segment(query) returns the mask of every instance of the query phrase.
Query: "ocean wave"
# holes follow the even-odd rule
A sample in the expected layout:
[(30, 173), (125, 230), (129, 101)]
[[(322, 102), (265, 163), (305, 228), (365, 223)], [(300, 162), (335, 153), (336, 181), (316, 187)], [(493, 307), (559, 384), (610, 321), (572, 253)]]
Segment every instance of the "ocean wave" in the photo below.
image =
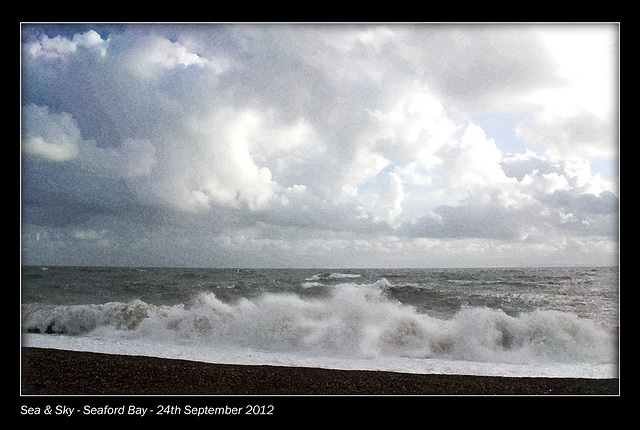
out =
[(302, 287), (306, 289), (306, 288), (321, 287), (325, 285), (323, 283), (317, 282), (313, 281), (315, 282), (305, 282), (301, 284)]
[(351, 273), (331, 272), (333, 273), (317, 273), (310, 277), (305, 279), (305, 281), (318, 281), (325, 280), (346, 279), (350, 279), (359, 278), (363, 275)]
[(238, 346), (257, 350), (360, 358), (386, 356), (420, 358), (442, 358), (473, 361), (521, 364), (543, 362), (614, 362), (615, 337), (593, 321), (580, 318), (571, 313), (548, 310), (538, 310), (517, 315), (506, 315), (502, 310), (476, 307), (464, 308), (450, 318), (437, 318), (418, 312), (415, 308), (392, 299), (385, 292), (392, 286), (385, 278), (371, 284), (344, 283), (333, 286), (327, 296), (309, 298), (290, 293), (267, 293), (255, 298), (242, 298), (232, 302), (223, 302), (212, 292), (201, 292), (189, 302), (170, 306), (158, 306), (139, 300), (86, 305), (60, 306), (26, 303), (22, 307), (22, 331), (79, 336), (90, 336), (121, 340), (155, 340), (177, 344), (204, 343), (208, 346)]

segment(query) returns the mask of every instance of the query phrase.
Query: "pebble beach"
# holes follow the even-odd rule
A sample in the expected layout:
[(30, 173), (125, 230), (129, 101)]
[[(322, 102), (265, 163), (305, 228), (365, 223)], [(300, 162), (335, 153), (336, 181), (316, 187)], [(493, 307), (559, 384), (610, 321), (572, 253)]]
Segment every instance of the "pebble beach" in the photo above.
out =
[(378, 371), (335, 370), (315, 368), (245, 365), (216, 364), (141, 356), (129, 356), (39, 348), (23, 347), (22, 352), (21, 390), (23, 395), (619, 395), (619, 379), (493, 377), (483, 376), (419, 374)]

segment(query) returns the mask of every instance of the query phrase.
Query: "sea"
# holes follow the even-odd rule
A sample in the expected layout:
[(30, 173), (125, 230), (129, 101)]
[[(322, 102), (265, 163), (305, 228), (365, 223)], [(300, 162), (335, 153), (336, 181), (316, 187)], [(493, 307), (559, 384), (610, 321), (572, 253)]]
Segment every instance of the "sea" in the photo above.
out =
[(597, 267), (432, 269), (249, 269), (23, 266), (21, 276), (21, 346), (182, 359), (216, 363), (248, 364), (393, 371), (410, 373), (542, 377), (616, 378), (619, 374), (619, 267)]

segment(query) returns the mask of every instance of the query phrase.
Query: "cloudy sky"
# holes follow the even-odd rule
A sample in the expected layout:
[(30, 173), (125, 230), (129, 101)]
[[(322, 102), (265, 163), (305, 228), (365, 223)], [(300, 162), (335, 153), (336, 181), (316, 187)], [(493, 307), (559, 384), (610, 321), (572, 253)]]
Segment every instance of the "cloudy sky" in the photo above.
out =
[(619, 174), (618, 161), (619, 25), (609, 25), (298, 24), (294, 25), (186, 24), (76, 25), (22, 24), (21, 92), (22, 264), (115, 265), (221, 267), (452, 267), (609, 264), (618, 263)]

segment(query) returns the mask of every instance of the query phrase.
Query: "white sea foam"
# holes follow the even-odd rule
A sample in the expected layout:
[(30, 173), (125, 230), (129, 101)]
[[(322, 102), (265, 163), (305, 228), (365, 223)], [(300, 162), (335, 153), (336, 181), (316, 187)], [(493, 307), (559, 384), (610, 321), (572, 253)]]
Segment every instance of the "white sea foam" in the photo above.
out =
[(417, 312), (415, 308), (388, 298), (383, 292), (391, 285), (385, 278), (371, 284), (361, 285), (346, 283), (333, 286), (330, 295), (322, 298), (306, 298), (290, 293), (267, 293), (253, 299), (243, 298), (231, 303), (223, 302), (212, 292), (201, 293), (188, 303), (170, 306), (158, 306), (139, 300), (101, 304), (68, 306), (25, 304), (21, 311), (25, 345), (128, 354), (136, 354), (242, 364), (270, 364), (405, 371), (421, 373), (458, 373), (521, 376), (555, 376), (614, 377), (616, 365), (614, 336), (590, 320), (580, 318), (570, 313), (546, 310), (510, 316), (499, 310), (484, 308), (465, 308), (450, 318), (437, 318)]
[(307, 288), (320, 287), (325, 285), (319, 282), (305, 282), (300, 285), (304, 288)]
[(334, 273), (317, 273), (310, 277), (305, 279), (307, 281), (318, 281), (326, 279), (352, 279), (359, 278), (363, 275), (358, 274), (350, 273), (332, 272)]
[(427, 374), (453, 374), (524, 377), (569, 377), (602, 379), (618, 377), (617, 365), (613, 363), (541, 363), (519, 364), (477, 362), (442, 358), (426, 358), (422, 359), (384, 356), (373, 359), (369, 358), (341, 357), (321, 355), (286, 353), (227, 346), (205, 346), (201, 344), (167, 343), (141, 339), (135, 340), (120, 340), (97, 337), (35, 334), (24, 334), (23, 339), (23, 346), (126, 355), (136, 355), (165, 358), (182, 359), (212, 363), (233, 364), (292, 366), (350, 370), (372, 370)]
[(342, 273), (331, 273), (329, 276), (329, 278), (335, 278), (339, 279), (348, 278), (358, 278), (362, 276), (360, 274)]

